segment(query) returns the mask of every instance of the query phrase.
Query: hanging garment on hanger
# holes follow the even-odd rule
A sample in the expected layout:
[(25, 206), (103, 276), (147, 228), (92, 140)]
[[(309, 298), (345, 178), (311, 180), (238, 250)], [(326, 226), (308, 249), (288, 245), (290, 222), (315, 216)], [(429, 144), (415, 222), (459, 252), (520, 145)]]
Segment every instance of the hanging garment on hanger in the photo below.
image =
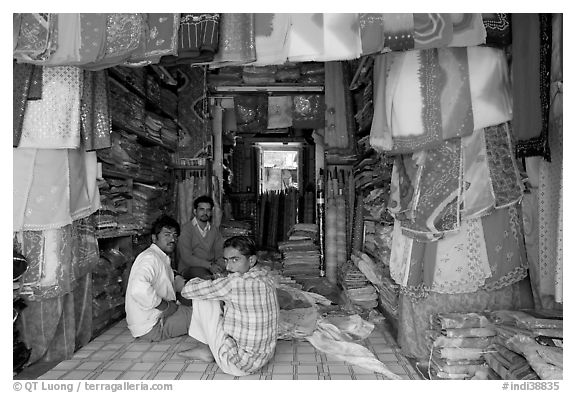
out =
[(65, 66), (61, 67), (42, 67), (42, 86), (43, 90), (42, 99), (27, 102), (19, 147), (44, 149), (61, 148), (77, 148), (80, 144), (80, 103), (82, 80), (81, 70), (76, 67)]
[(382, 14), (383, 18), (384, 36), (384, 52), (391, 51), (403, 51), (415, 48), (414, 47), (414, 18), (413, 14), (405, 13), (388, 13)]
[(384, 18), (383, 14), (375, 13), (359, 13), (358, 17), (360, 29), (361, 47), (361, 55), (365, 56), (370, 54), (379, 53), (384, 49), (384, 24), (383, 20)]
[(263, 65), (284, 64), (288, 57), (288, 33), (291, 22), (290, 14), (280, 13), (255, 13), (255, 37), (256, 59), (251, 65), (258, 66)]
[(137, 64), (144, 61), (147, 64), (158, 64), (162, 56), (178, 56), (178, 36), (180, 24), (180, 14), (174, 13), (149, 13), (144, 15), (145, 26), (144, 33), (144, 38), (141, 44), (142, 52), (138, 57), (135, 52), (130, 58), (128, 63)]

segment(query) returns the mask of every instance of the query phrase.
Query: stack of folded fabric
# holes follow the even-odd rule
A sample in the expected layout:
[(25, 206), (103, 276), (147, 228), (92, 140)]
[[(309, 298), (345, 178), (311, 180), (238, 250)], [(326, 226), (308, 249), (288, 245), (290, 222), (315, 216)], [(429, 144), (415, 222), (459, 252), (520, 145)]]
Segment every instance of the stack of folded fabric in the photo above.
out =
[(310, 277), (318, 277), (320, 266), (320, 253), (319, 246), (311, 239), (302, 239), (300, 240), (289, 240), (278, 243), (278, 250), (282, 253), (283, 259), (283, 270), (282, 268), (283, 275), (294, 278), (296, 281)]
[(179, 128), (177, 124), (173, 120), (168, 118), (164, 118), (163, 122), (163, 126), (160, 132), (162, 142), (167, 145), (176, 150), (178, 143), (178, 136)]
[(146, 184), (134, 182), (133, 195), (133, 214), (138, 231), (144, 233), (150, 233), (153, 222), (163, 214), (170, 212), (165, 211), (165, 207), (169, 204), (167, 188), (162, 186)]
[(267, 66), (244, 66), (242, 70), (242, 79), (245, 84), (251, 85), (255, 85), (274, 84), (275, 82), (276, 66), (271, 65)]
[(353, 262), (377, 290), (380, 303), (391, 316), (398, 317), (399, 291), (399, 285), (392, 280), (390, 274), (389, 267), (383, 263), (381, 259), (376, 258), (372, 258), (364, 252), (354, 251), (350, 257)]
[(179, 117), (178, 116), (178, 95), (171, 90), (167, 88), (160, 88), (160, 106), (166, 113), (175, 118)]
[(431, 353), (429, 369), (431, 379), (489, 379), (490, 369), (486, 364), (484, 358), (489, 346), (493, 343), (496, 332), (492, 326), (490, 321), (483, 313), (439, 313), (431, 316), (430, 323), (431, 328), (427, 333), (427, 342)]
[(145, 129), (146, 133), (150, 138), (155, 140), (161, 143), (161, 130), (163, 126), (162, 118), (158, 115), (152, 112), (147, 112), (145, 119)]
[(275, 81), (283, 83), (293, 83), (297, 82), (300, 77), (300, 69), (296, 63), (285, 63), (285, 64), (277, 66), (275, 74)]
[(253, 237), (253, 224), (251, 221), (233, 220), (226, 220), (221, 222), (220, 227), (220, 232), (224, 240), (234, 236), (244, 236)]
[(363, 309), (372, 309), (378, 306), (378, 295), (374, 286), (369, 281), (364, 273), (351, 261), (347, 261), (339, 270), (339, 280), (344, 290), (344, 294), (351, 304), (358, 306)]
[(152, 102), (157, 105), (160, 105), (161, 99), (160, 90), (160, 86), (157, 78), (151, 74), (147, 74), (145, 82), (146, 93), (146, 97)]
[(111, 102), (110, 107), (113, 108), (112, 113), (112, 122), (115, 127), (126, 128), (138, 132), (144, 132), (145, 112), (146, 114), (144, 99), (135, 95), (116, 84), (111, 82), (110, 87), (110, 98)]
[(120, 66), (116, 67), (112, 67), (107, 69), (110, 76), (114, 79), (120, 81), (123, 85), (127, 85), (139, 92), (142, 96), (146, 96), (146, 89), (147, 91), (146, 82), (146, 73), (144, 68), (140, 67), (127, 67)]
[(521, 355), (508, 349), (504, 346), (497, 343), (492, 343), (487, 349), (484, 358), (489, 367), (502, 379), (507, 380), (535, 380), (540, 379), (533, 369), (530, 366), (527, 360)]
[(562, 313), (551, 310), (547, 311), (525, 310), (500, 310), (489, 313), (497, 334), (497, 344), (523, 357), (540, 379), (562, 379), (563, 373), (563, 318)]
[(303, 240), (311, 240), (315, 242), (318, 240), (318, 225), (311, 223), (296, 223), (288, 232), (288, 240), (292, 241)]
[(207, 77), (208, 81), (208, 85), (212, 87), (218, 86), (231, 85), (238, 85), (242, 83), (242, 67), (234, 66), (227, 67), (223, 67), (213, 70), (209, 73)]
[(100, 237), (107, 237), (120, 232), (130, 231), (135, 229), (134, 222), (134, 218), (130, 212), (129, 204), (132, 198), (131, 193), (131, 188), (128, 180), (116, 179), (108, 179), (104, 180), (99, 180), (98, 187), (99, 187), (101, 202), (101, 208), (96, 215), (96, 234)]
[(303, 84), (318, 85), (323, 85), (325, 81), (325, 70), (324, 63), (320, 62), (304, 62), (300, 64), (300, 72), (301, 76), (298, 82)]

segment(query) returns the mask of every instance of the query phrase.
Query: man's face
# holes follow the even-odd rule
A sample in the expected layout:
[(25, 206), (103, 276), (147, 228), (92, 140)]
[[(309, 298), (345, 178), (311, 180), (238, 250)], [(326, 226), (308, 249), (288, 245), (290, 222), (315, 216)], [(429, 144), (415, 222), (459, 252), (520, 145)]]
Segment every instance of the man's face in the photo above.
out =
[(171, 228), (163, 227), (157, 236), (153, 234), (152, 237), (153, 242), (165, 253), (168, 254), (174, 251), (176, 244), (178, 236), (175, 228)]
[(247, 272), (251, 267), (255, 265), (256, 261), (255, 256), (246, 257), (245, 255), (242, 255), (240, 251), (232, 247), (226, 247), (223, 252), (223, 257), (226, 264), (226, 270), (233, 273), (237, 272), (242, 274)]
[(195, 210), (195, 216), (198, 221), (207, 222), (211, 221), (212, 213), (212, 208), (210, 203), (199, 203), (197, 208)]

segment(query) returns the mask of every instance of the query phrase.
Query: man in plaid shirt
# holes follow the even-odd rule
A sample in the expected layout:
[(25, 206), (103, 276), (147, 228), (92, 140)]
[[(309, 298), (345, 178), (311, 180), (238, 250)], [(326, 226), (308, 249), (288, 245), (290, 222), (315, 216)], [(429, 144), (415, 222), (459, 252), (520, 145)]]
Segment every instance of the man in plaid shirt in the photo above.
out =
[(182, 290), (182, 296), (193, 300), (193, 312), (188, 335), (209, 346), (195, 349), (181, 353), (182, 356), (203, 360), (211, 360), (212, 356), (223, 371), (236, 376), (248, 375), (261, 369), (273, 356), (276, 344), (278, 330), (279, 308), (274, 281), (267, 271), (256, 266), (257, 260), (254, 242), (249, 237), (237, 236), (226, 240), (224, 244), (224, 259), (229, 276), (212, 280), (205, 280), (198, 278), (190, 279)]

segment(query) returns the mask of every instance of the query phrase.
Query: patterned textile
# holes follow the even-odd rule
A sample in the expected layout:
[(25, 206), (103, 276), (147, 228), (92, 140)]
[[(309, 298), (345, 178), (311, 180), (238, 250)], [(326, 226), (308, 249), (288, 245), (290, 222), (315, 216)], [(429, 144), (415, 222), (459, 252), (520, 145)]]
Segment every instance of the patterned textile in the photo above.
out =
[(442, 312), (480, 312), (493, 309), (515, 309), (532, 307), (530, 292), (527, 283), (519, 282), (493, 291), (479, 290), (475, 292), (466, 294), (439, 294), (431, 291), (426, 298), (415, 302), (407, 296), (401, 293), (399, 301), (398, 342), (404, 355), (417, 358), (429, 358), (430, 353), (426, 344), (426, 332), (429, 328), (430, 316)]
[(382, 13), (384, 26), (384, 50), (399, 51), (409, 50), (414, 48), (414, 18), (412, 14), (387, 13), (383, 15)]
[[(386, 75), (386, 78), (376, 77), (374, 104), (375, 113), (382, 112), (386, 113), (374, 117), (371, 138), (385, 141), (388, 137), (375, 134), (391, 132), (393, 141), (391, 151), (395, 153), (411, 152), (436, 146), (444, 139), (469, 135), (475, 130), (509, 121), (512, 115), (511, 101), (505, 56), (503, 51), (497, 49), (482, 47), (470, 47), (468, 48), (448, 48), (385, 54), (386, 60), (375, 62), (374, 75)], [(415, 112), (420, 111), (420, 116), (414, 116)], [(386, 120), (386, 128), (382, 125)]]
[[(157, 40), (154, 56), (161, 55), (162, 57), (160, 63), (168, 66), (178, 64), (186, 64), (206, 62), (212, 61), (220, 43), (223, 17), (220, 14), (214, 13), (197, 14), (193, 13), (181, 13), (177, 19), (178, 26), (173, 29), (177, 34), (176, 39), (176, 50), (169, 50), (167, 41), (162, 46), (162, 53), (157, 52), (160, 50)], [(160, 34), (160, 25), (165, 17), (159, 15), (163, 14), (149, 14), (153, 26), (158, 26), (158, 34)], [(168, 33), (169, 26), (165, 24), (162, 28), (163, 35)], [(153, 29), (149, 38), (152, 38)]]
[(44, 61), (49, 58), (56, 49), (57, 41), (58, 14), (42, 13), (21, 13), (19, 21), (20, 26), (16, 46), (13, 52), (13, 56), (19, 61), (29, 62)]
[(488, 214), (495, 207), (496, 199), (491, 181), (485, 134), (485, 129), (475, 131), (472, 135), (462, 138), (463, 158), (463, 191), (461, 211), (464, 218), (476, 218)]
[(20, 64), (15, 61), (13, 63), (13, 147), (17, 147), (20, 142), (25, 111), (26, 107), (33, 74), (36, 66), (31, 64)]
[(218, 356), (223, 357), (243, 371), (249, 373), (259, 369), (271, 358), (274, 353), (278, 331), (279, 307), (274, 281), (267, 271), (257, 268), (252, 268), (244, 274), (232, 273), (226, 277), (213, 280), (204, 280), (197, 278), (190, 280), (182, 290), (182, 297), (191, 299), (223, 301), (223, 313), (220, 321), (227, 336), (222, 346), (218, 351)]
[(414, 49), (423, 49), (445, 47), (451, 42), (453, 32), (450, 14), (430, 13), (413, 13), (414, 27)]
[(393, 169), (389, 205), (389, 210), (394, 217), (402, 222), (402, 230), (410, 236), (422, 239), (423, 241), (440, 237), (443, 233), (457, 230), (460, 223), (460, 218), (462, 159), (461, 144), (459, 139), (444, 141), (439, 148), (419, 152), (411, 156), (407, 155), (397, 157)]
[(234, 104), (236, 116), (238, 132), (258, 132), (266, 129), (267, 125), (268, 105), (268, 95), (257, 95), (247, 96), (236, 96), (234, 99)]
[(82, 81), (81, 71), (78, 67), (64, 66), (60, 67), (43, 67), (43, 96), (41, 100), (27, 101), (19, 147), (47, 149), (54, 148), (78, 148), (80, 143), (80, 104)]
[(58, 15), (57, 36), (56, 50), (46, 60), (41, 63), (44, 65), (72, 65), (80, 62), (80, 54), (79, 50), (81, 45), (80, 32), (80, 13), (61, 13)]
[(517, 157), (543, 156), (548, 161), (550, 161), (550, 150), (548, 138), (550, 95), (550, 78), (551, 56), (552, 22), (552, 18), (551, 14), (539, 14), (540, 33), (539, 46), (539, 76), (532, 75), (535, 79), (539, 81), (539, 89), (541, 121), (541, 126), (539, 135), (526, 140), (521, 140), (517, 145)]
[(220, 42), (218, 50), (212, 62), (210, 62), (210, 67), (215, 68), (227, 65), (239, 65), (252, 62), (256, 60), (255, 36), (255, 14), (249, 13), (225, 13), (221, 15), (220, 28)]
[(74, 150), (66, 149), (18, 149), (13, 150), (14, 173), (13, 182), (13, 231), (30, 230), (45, 230), (58, 228), (68, 225), (74, 220), (88, 216), (97, 210), (100, 206), (99, 190), (96, 185), (97, 165), (95, 152), (84, 152), (79, 149)]
[(80, 63), (91, 63), (97, 61), (99, 57), (103, 52), (106, 40), (106, 14), (102, 13), (80, 13), (80, 27), (81, 43), (79, 49)]
[(490, 322), (484, 314), (471, 312), (469, 313), (441, 313), (431, 316), (430, 323), (431, 328), (436, 329), (453, 329), (472, 328), (489, 327)]
[(273, 129), (291, 127), (293, 123), (292, 121), (293, 105), (292, 97), (288, 96), (278, 97), (268, 97), (268, 114), (267, 118), (268, 120), (267, 129)]
[(95, 71), (118, 65), (123, 63), (141, 46), (144, 35), (143, 33), (145, 28), (144, 18), (144, 14), (138, 13), (111, 13), (106, 15), (106, 41), (101, 52), (95, 62), (83, 64), (83, 68)]
[(523, 192), (523, 187), (514, 156), (509, 123), (506, 123), (495, 126), (488, 127), (484, 129), (487, 157), (489, 166), (491, 187), (495, 196), (495, 205), (496, 209), (508, 206), (518, 202), (522, 198)]
[(285, 63), (288, 57), (288, 31), (290, 27), (290, 15), (282, 13), (255, 13), (255, 37), (256, 61), (250, 65), (262, 65), (281, 64)]
[(87, 151), (111, 147), (111, 116), (109, 111), (108, 84), (108, 78), (105, 71), (83, 71), (83, 76), (81, 106), (81, 112), (80, 135), (84, 149)]
[(16, 234), (17, 241), (29, 264), (29, 268), (22, 277), (21, 295), (27, 300), (34, 301), (61, 296), (72, 291), (75, 285), (75, 281), (89, 273), (99, 257), (97, 240), (95, 236), (94, 218), (90, 216), (79, 220), (75, 220), (72, 224), (56, 229), (40, 231), (24, 231)]
[(293, 124), (294, 128), (308, 128), (319, 129), (325, 127), (325, 99), (324, 95), (311, 94), (313, 95), (293, 95)]
[(518, 213), (515, 207), (500, 209), (481, 219), (464, 220), (462, 229), (455, 235), (449, 236), (437, 241), (425, 243), (414, 240), (402, 235), (396, 222), (393, 238), (390, 266), (391, 276), (398, 284), (402, 285), (401, 292), (407, 294), (414, 300), (428, 296), (430, 292), (441, 293), (470, 293), (480, 289), (494, 290), (521, 280), (527, 275), (527, 264)]
[(511, 18), (511, 14), (499, 13), (482, 13), (482, 19), (486, 32), (486, 45), (504, 48), (512, 43)]
[(361, 55), (367, 55), (376, 53), (380, 53), (383, 49), (384, 43), (384, 21), (383, 23), (384, 14), (374, 13), (362, 13), (358, 14), (360, 29), (360, 34), (362, 49)]
[[(380, 152), (391, 151), (393, 147), (392, 134), (389, 126), (390, 122), (387, 116), (387, 111), (383, 110), (378, 110), (373, 113), (371, 125), (369, 142), (371, 147)], [(375, 55), (373, 70), (373, 86), (374, 91), (373, 106), (380, 106), (386, 102), (386, 80), (388, 75), (394, 58), (393, 55), (383, 55)]]

